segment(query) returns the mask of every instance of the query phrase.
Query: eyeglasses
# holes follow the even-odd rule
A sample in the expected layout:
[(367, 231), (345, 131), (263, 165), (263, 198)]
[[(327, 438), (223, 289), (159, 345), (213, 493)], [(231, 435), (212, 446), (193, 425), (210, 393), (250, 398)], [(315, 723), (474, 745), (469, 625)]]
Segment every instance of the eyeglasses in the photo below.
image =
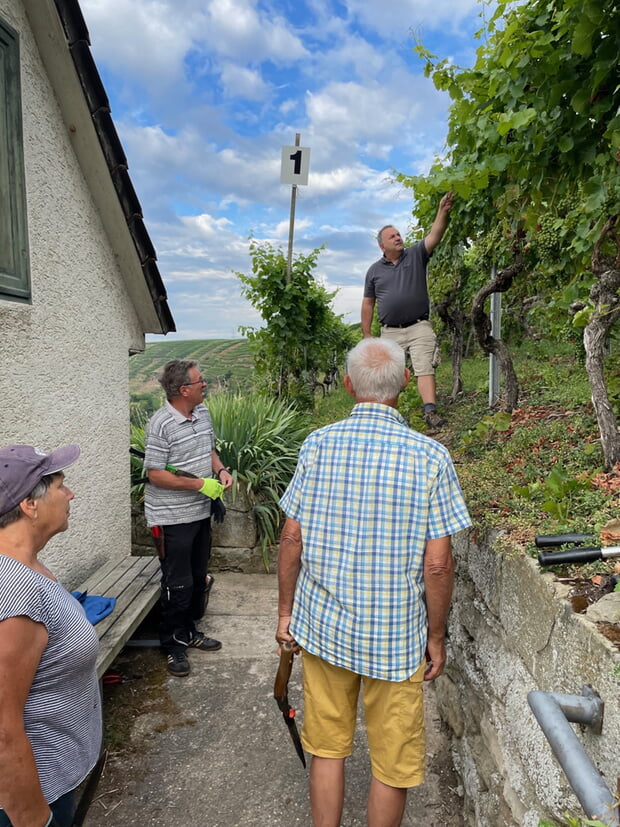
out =
[(196, 384), (201, 384), (205, 385), (207, 384), (206, 380), (202, 377), (200, 377), (199, 380), (193, 381), (195, 382), (184, 383), (183, 386), (190, 386)]

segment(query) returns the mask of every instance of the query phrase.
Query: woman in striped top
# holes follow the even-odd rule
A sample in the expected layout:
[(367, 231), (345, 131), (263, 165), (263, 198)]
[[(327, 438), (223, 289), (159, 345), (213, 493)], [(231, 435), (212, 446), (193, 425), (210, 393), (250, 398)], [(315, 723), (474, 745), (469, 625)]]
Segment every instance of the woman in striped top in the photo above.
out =
[(63, 470), (77, 459), (81, 450), (75, 444), (47, 453), (27, 445), (13, 445), (0, 451), (0, 827), (70, 827), (74, 812), (73, 792), (96, 763), (101, 741), (101, 714), (96, 667), (98, 636), (77, 600), (64, 589), (38, 556), (52, 536), (67, 529), (72, 491), (66, 486)]

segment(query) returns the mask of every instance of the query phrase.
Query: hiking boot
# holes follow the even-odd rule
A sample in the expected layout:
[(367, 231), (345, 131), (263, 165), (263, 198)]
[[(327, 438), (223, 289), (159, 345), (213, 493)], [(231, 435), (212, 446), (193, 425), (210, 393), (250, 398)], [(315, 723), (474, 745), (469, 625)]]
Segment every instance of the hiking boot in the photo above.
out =
[(202, 632), (196, 631), (188, 645), (188, 647), (196, 648), (206, 652), (214, 652), (219, 651), (222, 647), (221, 642), (215, 639), (207, 637)]
[(424, 419), (425, 423), (429, 428), (434, 430), (439, 429), (447, 424), (447, 420), (439, 415), (436, 410), (431, 410), (424, 414)]
[(167, 655), (167, 666), (169, 674), (179, 677), (183, 677), (189, 675), (190, 671), (190, 665), (183, 651), (175, 651)]

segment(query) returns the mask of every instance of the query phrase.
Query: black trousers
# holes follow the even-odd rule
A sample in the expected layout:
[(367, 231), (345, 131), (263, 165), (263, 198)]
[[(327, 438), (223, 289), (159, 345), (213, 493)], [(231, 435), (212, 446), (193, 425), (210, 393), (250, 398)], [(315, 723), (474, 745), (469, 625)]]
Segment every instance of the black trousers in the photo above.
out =
[(206, 581), (211, 544), (210, 527), (210, 518), (186, 524), (163, 526), (164, 556), (160, 560), (162, 570), (160, 611), (160, 641), (162, 649), (167, 653), (184, 649), (191, 640), (196, 630), (194, 619), (201, 617), (205, 599)]

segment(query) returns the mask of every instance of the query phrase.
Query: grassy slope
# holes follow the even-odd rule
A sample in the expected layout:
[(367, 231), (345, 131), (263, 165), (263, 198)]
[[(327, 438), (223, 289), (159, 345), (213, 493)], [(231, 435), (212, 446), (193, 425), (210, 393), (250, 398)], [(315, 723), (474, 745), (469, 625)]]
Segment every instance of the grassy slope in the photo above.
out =
[(247, 390), (253, 383), (254, 368), (248, 342), (244, 339), (227, 340), (209, 339), (160, 342), (146, 344), (145, 353), (134, 355), (129, 361), (130, 390), (132, 394), (150, 392), (159, 390), (157, 378), (160, 374), (164, 364), (171, 359), (194, 359), (198, 361), (211, 389)]
[[(569, 531), (598, 530), (614, 515), (614, 506), (606, 494), (595, 484), (602, 465), (599, 435), (584, 367), (574, 346), (528, 343), (512, 351), (520, 386), (519, 408), (509, 417), (488, 409), (488, 360), (480, 355), (464, 363), (464, 395), (453, 404), (444, 404), (442, 409), (448, 416), (448, 426), (440, 438), (451, 450), (474, 517), (478, 525), (500, 527), (512, 534), (514, 540), (532, 540), (535, 534)], [(444, 363), (437, 374), (440, 389), (450, 386), (450, 368)]]
[[(447, 426), (434, 436), (450, 449), (475, 525), (481, 529), (492, 527), (502, 529), (511, 547), (519, 546), (535, 554), (533, 539), (536, 534), (583, 532), (598, 534), (608, 521), (616, 517), (620, 508), (620, 476), (603, 474), (599, 435), (584, 367), (575, 345), (528, 342), (512, 352), (521, 390), (519, 407), (510, 417), (488, 407), (488, 360), (479, 353), (465, 360), (463, 366), (464, 393), (454, 404), (447, 398), (451, 385), (451, 367), (446, 357), (437, 372), (439, 407), (448, 420)], [(340, 390), (337, 398), (332, 397), (319, 404), (315, 416), (316, 426), (347, 415), (353, 401)], [(413, 381), (400, 399), (400, 408), (412, 427), (425, 432), (419, 397)], [(592, 564), (592, 570), (608, 571), (604, 564)]]

